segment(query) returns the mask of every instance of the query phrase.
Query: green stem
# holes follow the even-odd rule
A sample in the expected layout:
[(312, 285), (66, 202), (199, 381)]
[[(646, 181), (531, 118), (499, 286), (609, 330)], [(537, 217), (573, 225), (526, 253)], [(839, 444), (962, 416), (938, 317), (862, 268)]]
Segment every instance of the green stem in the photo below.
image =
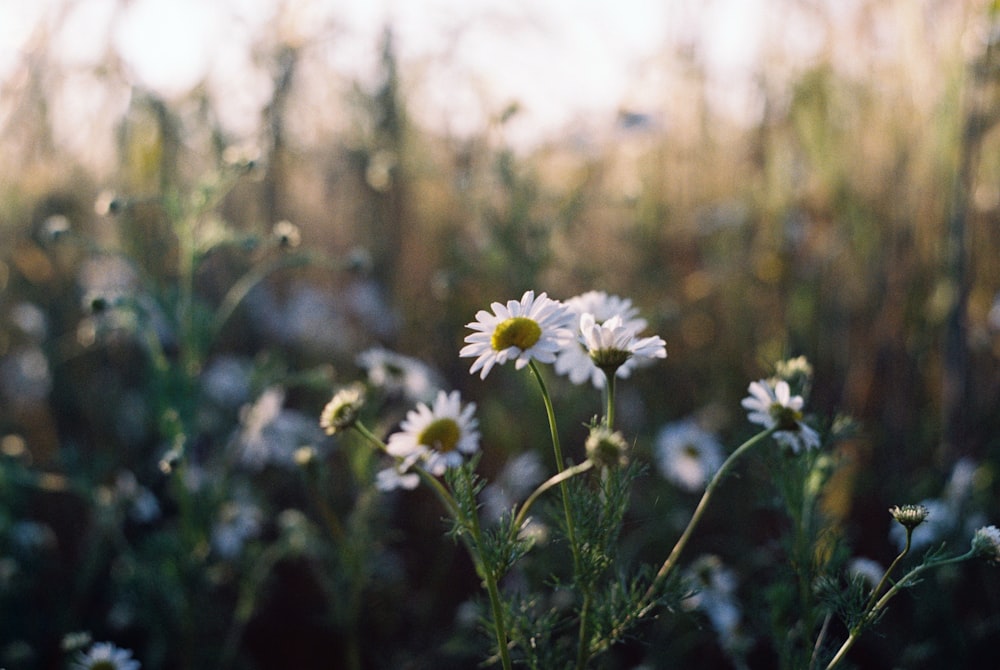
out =
[(606, 414), (606, 426), (609, 431), (614, 431), (615, 407), (616, 379), (616, 370), (605, 370), (606, 384), (606, 401), (607, 405)]
[(705, 491), (685, 529), (655, 577), (646, 594), (644, 600), (650, 600), (658, 587), (675, 566), (681, 553), (685, 547), (702, 517), (714, 492), (732, 466), (744, 453), (776, 431), (776, 426), (760, 432), (746, 441), (730, 455), (715, 474), (706, 487)]
[(588, 460), (579, 464), (572, 466), (553, 476), (538, 486), (535, 490), (525, 501), (518, 512), (513, 524), (514, 530), (520, 530), (526, 519), (527, 512), (540, 496), (553, 487), (560, 484), (578, 474), (585, 472), (593, 467), (593, 462)]
[[(474, 509), (473, 512), (467, 520), (472, 533), (474, 548), (470, 547), (479, 573), (485, 584), (490, 602), (494, 629), (498, 651), (504, 670), (511, 670), (512, 666), (508, 644), (504, 613), (499, 593), (498, 578), (493, 566), (486, 565), (480, 549), (483, 545), (481, 528), (478, 515)], [(467, 487), (466, 495), (474, 500), (475, 494), (472, 487), (471, 478), (463, 471), (462, 481)]]
[[(551, 438), (556, 464), (557, 472), (561, 473), (566, 468), (563, 457), (553, 405), (540, 371), (533, 360), (529, 362), (530, 369), (538, 383), (545, 407), (549, 424)], [(567, 528), (567, 533), (573, 555), (575, 567), (579, 568), (579, 559), (572, 513), (569, 498), (568, 490), (564, 479), (559, 482)]]
[(905, 545), (902, 551), (893, 561), (885, 572), (877, 585), (872, 592), (862, 611), (867, 611), (875, 602), (889, 578), (890, 575), (898, 564), (908, 553), (911, 547), (912, 528), (906, 527), (906, 532)]
[(737, 448), (724, 462), (707, 485), (705, 491), (685, 529), (670, 553), (656, 574), (652, 582), (631, 613), (612, 632), (608, 639), (613, 639), (624, 632), (630, 625), (646, 616), (655, 606), (656, 592), (672, 571), (703, 515), (714, 492), (732, 466), (744, 453), (778, 430), (776, 426), (764, 430), (753, 436)]
[(826, 667), (826, 670), (832, 670), (841, 662), (857, 640), (865, 626), (872, 621), (875, 617), (902, 588), (906, 587), (907, 583), (926, 570), (953, 563), (957, 563), (971, 558), (976, 554), (974, 549), (964, 554), (941, 560), (922, 564), (913, 569), (895, 584), (864, 614), (856, 625), (851, 630), (848, 637)]
[[(538, 383), (546, 410), (558, 474), (568, 471), (564, 463), (553, 405), (540, 371), (533, 361), (529, 361), (529, 366)], [(557, 482), (560, 488), (568, 538), (573, 559), (574, 575), (578, 577), (581, 573), (581, 561), (580, 550), (576, 537), (575, 527), (566, 480), (570, 477), (566, 477)], [(589, 591), (583, 594), (583, 603), (581, 608), (578, 646), (577, 667), (582, 668), (585, 664), (589, 646), (586, 640), (586, 629), (588, 625), (590, 596)]]

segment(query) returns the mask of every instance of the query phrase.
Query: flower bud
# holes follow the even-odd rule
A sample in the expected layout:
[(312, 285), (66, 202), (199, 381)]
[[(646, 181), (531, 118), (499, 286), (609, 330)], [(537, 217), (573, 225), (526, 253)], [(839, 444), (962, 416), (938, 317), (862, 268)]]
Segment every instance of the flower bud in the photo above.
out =
[(911, 531), (922, 523), (927, 519), (929, 512), (925, 506), (921, 505), (908, 504), (901, 506), (893, 506), (889, 511), (893, 518), (907, 529)]
[(628, 444), (620, 432), (611, 432), (607, 427), (602, 425), (592, 428), (585, 444), (587, 457), (596, 465), (604, 467), (621, 466), (627, 464), (628, 460), (627, 456)]
[(976, 554), (995, 564), (1000, 564), (1000, 529), (992, 525), (991, 526), (979, 528), (975, 533), (972, 540), (972, 547)]

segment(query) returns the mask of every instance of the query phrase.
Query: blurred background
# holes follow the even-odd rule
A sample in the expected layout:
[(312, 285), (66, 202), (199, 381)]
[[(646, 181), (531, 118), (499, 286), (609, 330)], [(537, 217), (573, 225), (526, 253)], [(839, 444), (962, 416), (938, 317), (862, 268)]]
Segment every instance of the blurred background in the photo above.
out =
[[(366, 375), (357, 355), (376, 346), (422, 361), (431, 377), (478, 403), (488, 476), (536, 444), (544, 455), (548, 430), (529, 379), (503, 368), (481, 382), (456, 355), (474, 312), (532, 289), (563, 299), (595, 288), (630, 298), (667, 345), (668, 359), (622, 385), (621, 427), (636, 436), (637, 456), (653, 464), (655, 436), (662, 426), (694, 416), (731, 447), (747, 434), (739, 404), (749, 381), (770, 374), (777, 359), (805, 354), (816, 368), (810, 406), (822, 423), (849, 414), (859, 429), (835, 449), (843, 461), (825, 506), (835, 532), (859, 555), (888, 564), (894, 555), (888, 506), (940, 501), (948, 546), (964, 552), (973, 525), (999, 522), (1000, 396), (1000, 16), (993, 0), (588, 0), (583, 2), (218, 0), (0, 1), (0, 532), (0, 663), (9, 668), (64, 667), (66, 634), (81, 631), (131, 647), (147, 667), (472, 667), (462, 608), (478, 588), (468, 563), (441, 532), (434, 497), (419, 492), (365, 502), (361, 483), (337, 474), (346, 446), (317, 434), (316, 417), (336, 385)], [(987, 565), (972, 564), (930, 578), (891, 609), (879, 631), (856, 647), (857, 668), (971, 668), (1000, 633), (1000, 581)], [(294, 447), (313, 444), (333, 471), (326, 479), (333, 511), (363, 523), (374, 566), (363, 595), (348, 584), (323, 584), (325, 554), (294, 544), (322, 520), (292, 463)], [(752, 584), (774, 555), (765, 550), (779, 525), (765, 473), (752, 471), (733, 485), (731, 503), (757, 496), (750, 521), (734, 532), (723, 501), (699, 548), (733, 562), (743, 583)], [(706, 667), (741, 667), (717, 645), (706, 623), (661, 625), (640, 645), (608, 660), (608, 667), (679, 667), (696, 653)], [(675, 510), (690, 510), (695, 501), (656, 477), (636, 493), (631, 529), (651, 558), (678, 532)], [(552, 379), (571, 445), (600, 404), (595, 392)], [(754, 642), (743, 667), (774, 667), (767, 642)], [(176, 456), (188, 462), (181, 487), (168, 476)], [(344, 589), (365, 606), (341, 608)], [(406, 407), (382, 416), (386, 431)]]

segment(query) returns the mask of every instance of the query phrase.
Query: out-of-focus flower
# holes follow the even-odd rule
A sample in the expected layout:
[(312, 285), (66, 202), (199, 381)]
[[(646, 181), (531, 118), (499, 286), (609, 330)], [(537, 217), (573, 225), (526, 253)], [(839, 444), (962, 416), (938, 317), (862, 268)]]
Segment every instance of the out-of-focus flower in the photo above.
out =
[(998, 292), (995, 297), (987, 316), (987, 322), (991, 329), (1000, 333), (1000, 292)]
[(419, 483), (419, 476), (415, 473), (402, 471), (394, 465), (376, 472), (376, 488), (382, 491), (390, 491), (399, 488), (410, 490), (415, 489)]
[(690, 492), (695, 492), (704, 488), (708, 480), (721, 466), (724, 459), (722, 445), (714, 435), (705, 430), (693, 419), (689, 418), (665, 425), (658, 434), (654, 443), (654, 456), (659, 472), (668, 480)]
[(241, 412), (241, 426), (235, 444), (236, 454), (240, 462), (249, 467), (259, 469), (269, 465), (294, 466), (294, 452), (301, 446), (320, 441), (321, 435), (313, 420), (300, 412), (284, 408), (285, 390), (279, 387), (270, 387), (263, 392), (256, 402), (243, 408)]
[(0, 396), (12, 407), (29, 406), (45, 400), (52, 388), (52, 380), (48, 360), (40, 347), (28, 346), (12, 352), (0, 359)]
[(7, 532), (9, 540), (14, 549), (27, 555), (33, 555), (39, 552), (54, 550), (58, 544), (58, 539), (54, 530), (47, 524), (29, 520), (18, 520), (11, 524)]
[(243, 404), (249, 399), (251, 391), (251, 372), (252, 366), (250, 362), (234, 356), (221, 356), (213, 359), (200, 375), (200, 387), (207, 396), (216, 404), (225, 408), (237, 408)]
[(970, 458), (961, 458), (954, 465), (944, 493), (944, 498), (954, 505), (960, 506), (972, 494), (979, 465)]
[(139, 483), (133, 472), (124, 469), (117, 476), (115, 482), (115, 495), (128, 505), (127, 514), (132, 520), (138, 523), (149, 523), (159, 518), (161, 513), (160, 505), (154, 493)]
[(482, 502), (484, 517), (495, 520), (511, 510), (517, 503), (527, 497), (535, 487), (545, 479), (546, 472), (538, 451), (528, 450), (509, 460), (498, 474), (484, 489), (480, 497)]
[(742, 613), (737, 600), (737, 581), (734, 573), (724, 565), (720, 558), (711, 554), (697, 558), (685, 574), (696, 592), (682, 602), (687, 610), (698, 610), (704, 613), (711, 623), (720, 641), (729, 653), (736, 652), (744, 640), (740, 632)]
[(509, 300), (505, 305), (498, 302), (492, 303), (493, 313), (481, 310), (477, 313), (475, 321), (466, 325), (475, 332), (465, 337), (466, 345), (460, 351), (460, 357), (476, 357), (469, 374), (480, 372), (480, 377), (484, 379), (494, 365), (501, 365), (510, 360), (515, 360), (515, 369), (521, 369), (533, 359), (543, 363), (555, 362), (557, 352), (572, 336), (568, 328), (572, 320), (572, 315), (561, 302), (550, 299), (544, 292), (535, 297), (534, 291), (526, 291), (520, 300)]
[(140, 662), (132, 658), (132, 650), (120, 648), (109, 642), (94, 643), (86, 652), (79, 652), (70, 665), (71, 670), (139, 670), (141, 666)]
[(974, 534), (972, 542), (972, 547), (976, 554), (984, 558), (993, 563), (1000, 564), (1000, 529), (993, 525), (980, 528)]
[(366, 350), (357, 356), (357, 363), (367, 371), (369, 384), (390, 395), (400, 394), (411, 401), (430, 402), (441, 388), (442, 382), (439, 375), (430, 367), (418, 359), (392, 352), (380, 347), (375, 347)]
[[(603, 388), (606, 381), (605, 373), (596, 365), (582, 335), (581, 321), (585, 313), (591, 315), (595, 324), (609, 325), (609, 320), (619, 317), (621, 327), (636, 336), (646, 328), (647, 322), (637, 316), (639, 310), (633, 306), (631, 300), (608, 294), (602, 291), (590, 291), (569, 299), (564, 303), (574, 316), (572, 331), (577, 336), (559, 351), (554, 367), (557, 373), (568, 376), (571, 382), (578, 385), (590, 381), (596, 388)], [(628, 359), (614, 373), (620, 378), (627, 378), (634, 368), (648, 362), (649, 358), (639, 356)]]
[(301, 244), (301, 232), (298, 226), (285, 219), (274, 224), (272, 228), (271, 235), (281, 249), (291, 249), (297, 247)]
[(813, 375), (813, 367), (804, 355), (789, 359), (778, 361), (775, 365), (775, 375), (773, 379), (775, 383), (781, 380), (788, 382), (792, 393), (807, 398), (811, 387)]
[(798, 395), (792, 396), (789, 385), (785, 380), (774, 382), (762, 379), (751, 383), (748, 388), (750, 395), (742, 400), (742, 406), (748, 410), (748, 420), (769, 429), (778, 428), (774, 435), (775, 440), (797, 453), (803, 448), (809, 449), (820, 447), (820, 439), (818, 433), (802, 421), (803, 398)]
[(416, 409), (409, 411), (400, 425), (400, 431), (390, 435), (386, 446), (389, 454), (401, 459), (406, 465), (417, 459), (423, 461), (423, 467), (434, 476), (442, 475), (446, 469), (461, 465), (463, 457), (475, 453), (479, 448), (478, 420), (474, 417), (475, 404), (471, 402), (462, 407), (460, 392), (454, 391), (448, 394), (440, 390), (431, 408), (423, 403), (418, 403)]
[(861, 557), (856, 557), (851, 560), (847, 567), (847, 572), (852, 578), (861, 579), (869, 586), (873, 588), (879, 584), (885, 572), (885, 568), (879, 562), (869, 558)]
[(627, 455), (629, 444), (620, 432), (610, 430), (605, 425), (600, 425), (591, 428), (590, 432), (585, 442), (585, 449), (588, 459), (598, 466), (607, 468), (626, 465), (628, 461)]
[(223, 559), (233, 559), (239, 556), (246, 542), (258, 536), (261, 530), (263, 516), (261, 510), (257, 506), (245, 501), (231, 501), (221, 507), (211, 534), (211, 546)]
[(352, 384), (337, 391), (321, 412), (320, 421), (320, 426), (327, 434), (331, 435), (351, 427), (357, 421), (361, 408), (364, 403), (364, 388), (359, 384)]
[(9, 314), (10, 322), (29, 339), (40, 344), (46, 337), (48, 332), (48, 326), (45, 314), (36, 304), (29, 302), (20, 302), (12, 307)]

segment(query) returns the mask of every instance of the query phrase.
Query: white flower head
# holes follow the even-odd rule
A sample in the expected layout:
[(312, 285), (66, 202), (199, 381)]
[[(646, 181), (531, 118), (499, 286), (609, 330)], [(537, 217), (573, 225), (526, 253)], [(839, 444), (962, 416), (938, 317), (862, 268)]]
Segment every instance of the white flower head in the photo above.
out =
[(700, 610), (707, 616), (723, 644), (736, 646), (742, 636), (740, 630), (742, 615), (736, 596), (736, 592), (738, 585), (735, 573), (723, 564), (717, 556), (705, 555), (696, 559), (685, 574), (696, 593), (682, 601), (683, 607), (688, 610)]
[(141, 666), (140, 662), (132, 658), (132, 651), (120, 648), (111, 643), (106, 642), (94, 643), (86, 652), (78, 652), (71, 665), (71, 670), (139, 670)]
[(460, 394), (457, 390), (448, 394), (440, 390), (432, 407), (420, 402), (414, 410), (409, 411), (400, 425), (400, 431), (390, 435), (386, 446), (389, 454), (401, 459), (400, 473), (420, 459), (427, 471), (436, 476), (443, 474), (446, 469), (461, 465), (464, 456), (475, 453), (479, 448), (478, 420), (474, 417), (475, 404), (471, 402), (462, 407)]
[(460, 357), (477, 357), (470, 369), (470, 375), (480, 371), (480, 377), (484, 379), (494, 365), (501, 365), (510, 360), (515, 360), (515, 369), (521, 369), (533, 359), (543, 363), (555, 362), (557, 352), (572, 336), (568, 327), (572, 320), (572, 314), (561, 302), (548, 298), (546, 292), (535, 296), (533, 291), (526, 291), (520, 300), (510, 300), (505, 304), (498, 302), (492, 303), (493, 313), (481, 310), (477, 313), (475, 321), (466, 325), (475, 332), (465, 337), (466, 345), (460, 351)]
[(394, 465), (379, 471), (376, 475), (376, 488), (381, 491), (387, 492), (400, 488), (408, 490), (415, 489), (419, 483), (419, 476), (415, 473), (403, 471), (400, 467)]
[(691, 418), (665, 425), (657, 435), (654, 446), (654, 452), (658, 469), (667, 480), (690, 492), (695, 492), (704, 488), (709, 478), (721, 467), (723, 460), (723, 446), (715, 436), (702, 428)]
[(588, 313), (581, 316), (580, 327), (582, 341), (590, 357), (598, 367), (616, 370), (636, 358), (645, 358), (649, 359), (666, 357), (665, 342), (658, 336), (639, 338), (635, 332), (625, 324), (620, 316), (615, 316), (599, 324), (593, 314)]
[(803, 398), (798, 395), (792, 396), (788, 382), (781, 380), (774, 382), (762, 379), (751, 383), (748, 388), (750, 395), (742, 400), (741, 404), (748, 412), (748, 420), (767, 429), (778, 428), (774, 435), (775, 440), (797, 453), (803, 448), (809, 449), (820, 447), (820, 439), (818, 433), (802, 421)]
[(364, 403), (364, 388), (359, 384), (352, 384), (337, 391), (321, 412), (320, 419), (320, 426), (329, 436), (351, 427), (357, 422), (360, 411)]
[[(908, 505), (903, 507), (915, 510), (908, 512), (903, 508), (899, 508), (908, 521), (913, 521), (922, 516), (921, 522), (910, 529), (911, 534), (910, 541), (911, 551), (916, 552), (941, 542), (945, 539), (954, 531), (958, 521), (954, 511), (946, 501), (939, 499), (924, 499), (917, 505)], [(890, 513), (899, 522), (892, 524), (889, 534), (890, 540), (900, 551), (906, 546), (907, 528), (890, 509)]]
[(607, 377), (601, 366), (614, 369), (614, 374), (620, 378), (627, 378), (636, 366), (666, 356), (665, 343), (659, 337), (641, 338), (637, 336), (647, 327), (647, 321), (636, 316), (638, 312), (630, 300), (598, 291), (591, 291), (567, 300), (565, 304), (574, 315), (576, 339), (568, 344), (559, 352), (555, 365), (556, 373), (568, 376), (573, 384), (582, 384), (589, 380), (596, 388), (603, 388)]
[(564, 301), (565, 306), (576, 316), (578, 326), (580, 315), (587, 313), (593, 314), (597, 321), (603, 322), (615, 316), (621, 317), (625, 325), (637, 333), (643, 331), (647, 326), (646, 320), (637, 316), (639, 312), (638, 308), (634, 307), (631, 300), (614, 295), (610, 295), (603, 291), (589, 291)]
[(981, 556), (993, 563), (1000, 564), (1000, 529), (993, 525), (980, 528), (975, 532), (972, 542), (972, 548)]

